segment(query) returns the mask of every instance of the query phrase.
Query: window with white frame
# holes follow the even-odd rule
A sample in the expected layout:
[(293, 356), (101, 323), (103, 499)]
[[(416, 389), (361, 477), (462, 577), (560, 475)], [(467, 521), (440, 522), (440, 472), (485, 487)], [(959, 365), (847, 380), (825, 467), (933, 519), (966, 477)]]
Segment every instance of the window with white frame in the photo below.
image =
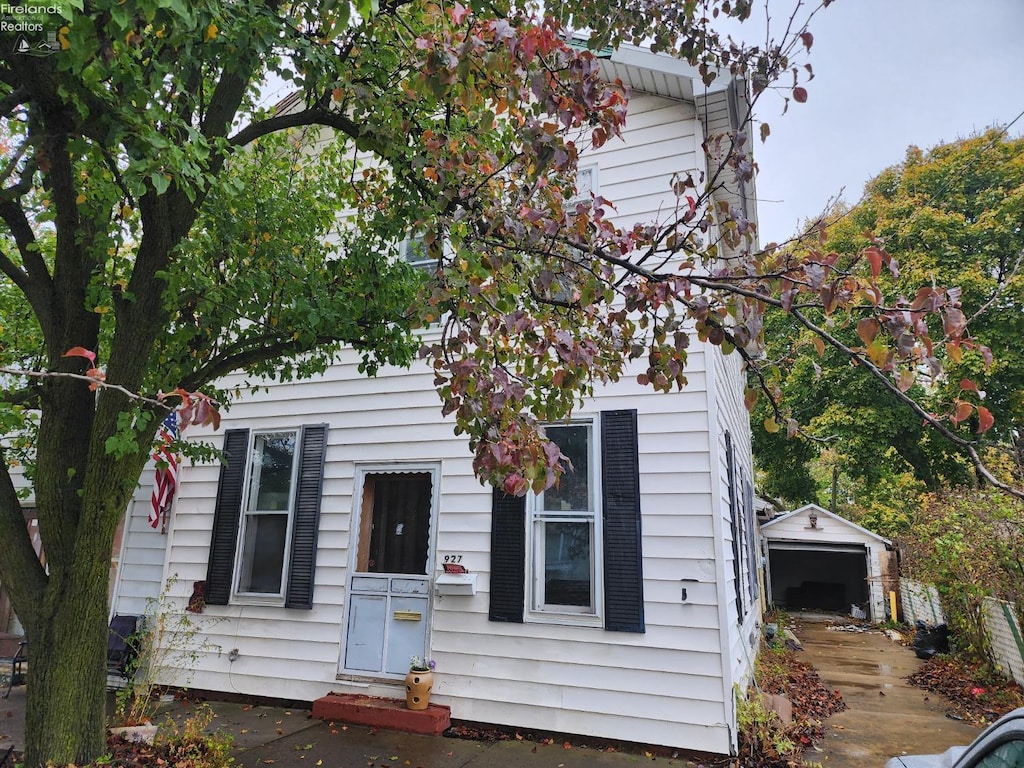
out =
[(536, 612), (593, 616), (598, 614), (598, 576), (599, 530), (597, 510), (600, 496), (598, 488), (594, 447), (594, 425), (588, 422), (547, 426), (545, 430), (546, 436), (557, 445), (570, 462), (557, 487), (553, 487), (534, 497), (530, 517), (532, 561), (532, 609)]
[(249, 454), (249, 481), (242, 512), (239, 545), (236, 592), (241, 595), (257, 595), (263, 597), (282, 597), (285, 580), (285, 564), (288, 560), (288, 546), (296, 478), (298, 430), (254, 433)]
[(412, 233), (399, 244), (399, 255), (402, 260), (414, 267), (426, 270), (437, 267), (437, 259), (431, 258), (423, 233)]
[(579, 203), (590, 203), (593, 195), (598, 195), (598, 169), (597, 165), (578, 166), (574, 193), (567, 202), (570, 206), (574, 206)]

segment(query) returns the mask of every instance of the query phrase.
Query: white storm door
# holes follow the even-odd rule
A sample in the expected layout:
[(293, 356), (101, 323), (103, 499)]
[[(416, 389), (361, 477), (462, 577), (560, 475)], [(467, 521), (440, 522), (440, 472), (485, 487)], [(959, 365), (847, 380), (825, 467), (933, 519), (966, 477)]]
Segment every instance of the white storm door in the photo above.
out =
[(432, 555), (432, 530), (436, 474), (431, 471), (367, 472), (363, 477), (355, 562), (349, 581), (348, 613), (341, 670), (351, 674), (405, 676), (412, 656), (425, 657), (429, 620)]

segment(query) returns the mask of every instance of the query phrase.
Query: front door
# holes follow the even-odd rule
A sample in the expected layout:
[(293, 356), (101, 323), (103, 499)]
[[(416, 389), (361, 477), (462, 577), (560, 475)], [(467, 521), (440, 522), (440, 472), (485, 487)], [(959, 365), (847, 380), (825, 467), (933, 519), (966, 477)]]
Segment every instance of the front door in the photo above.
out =
[(367, 472), (362, 475), (355, 560), (349, 580), (348, 614), (342, 668), (346, 673), (378, 675), (406, 675), (412, 656), (425, 657), (426, 651), (432, 560), (432, 521), (437, 475), (433, 470), (392, 472)]

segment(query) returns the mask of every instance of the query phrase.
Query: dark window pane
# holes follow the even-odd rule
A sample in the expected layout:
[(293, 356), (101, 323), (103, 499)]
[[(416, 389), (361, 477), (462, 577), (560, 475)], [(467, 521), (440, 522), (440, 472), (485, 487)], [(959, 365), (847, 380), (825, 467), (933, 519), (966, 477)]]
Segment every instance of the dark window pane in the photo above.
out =
[(592, 577), (593, 527), (589, 521), (575, 522), (543, 522), (544, 529), (545, 571), (544, 603), (550, 605), (560, 605), (592, 608)]
[(430, 521), (431, 493), (431, 478), (429, 474), (368, 475), (364, 488), (364, 505), (368, 494), (372, 494), (372, 525), (365, 561), (360, 556), (360, 570), (371, 573), (426, 574)]
[(545, 428), (546, 436), (554, 442), (571, 462), (571, 468), (562, 475), (558, 487), (546, 490), (543, 495), (543, 510), (549, 512), (572, 511), (592, 511), (590, 482), (589, 451), (590, 426), (586, 425), (570, 425)]
[(976, 768), (1017, 768), (1024, 765), (1024, 741), (1014, 739), (999, 746), (976, 763)]
[(239, 592), (279, 594), (281, 590), (285, 545), (288, 522), (288, 516), (283, 514), (247, 515), (242, 557), (242, 573), (239, 586)]

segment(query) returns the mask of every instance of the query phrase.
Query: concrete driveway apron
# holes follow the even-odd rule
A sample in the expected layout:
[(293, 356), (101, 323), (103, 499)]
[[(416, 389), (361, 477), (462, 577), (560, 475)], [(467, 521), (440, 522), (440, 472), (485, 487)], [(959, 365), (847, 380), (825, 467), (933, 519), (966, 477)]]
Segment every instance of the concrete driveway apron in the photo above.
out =
[(840, 691), (849, 709), (825, 720), (826, 737), (818, 744), (820, 752), (812, 750), (804, 756), (807, 760), (824, 763), (825, 768), (858, 768), (881, 767), (891, 757), (903, 754), (933, 754), (943, 752), (951, 746), (968, 744), (980, 733), (980, 729), (946, 717), (945, 700), (939, 695), (910, 686), (903, 678), (917, 670), (922, 663), (910, 649), (895, 642), (879, 631), (851, 632), (829, 630), (826, 622), (802, 621), (793, 629), (805, 649), (798, 657), (817, 668), (825, 684)]

